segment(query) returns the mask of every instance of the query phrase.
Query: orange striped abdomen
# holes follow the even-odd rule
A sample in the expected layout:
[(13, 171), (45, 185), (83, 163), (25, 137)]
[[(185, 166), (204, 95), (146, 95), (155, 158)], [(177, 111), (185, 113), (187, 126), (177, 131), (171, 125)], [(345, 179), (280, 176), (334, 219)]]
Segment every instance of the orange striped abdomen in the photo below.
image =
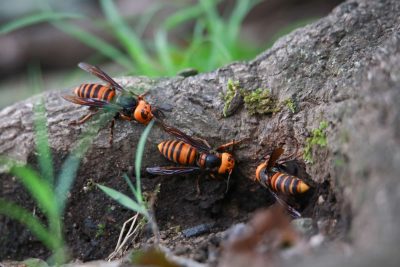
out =
[(108, 86), (103, 85), (99, 84), (82, 84), (74, 89), (74, 93), (79, 97), (86, 98), (92, 98), (101, 100), (109, 102), (111, 102), (111, 101), (115, 95), (115, 91), (113, 90)]
[(181, 141), (173, 140), (171, 141), (165, 141), (159, 144), (158, 147), (159, 151), (168, 159), (177, 163), (184, 165), (194, 165), (197, 152), (197, 150), (193, 147)]
[(266, 184), (267, 180), (268, 180), (268, 176), (266, 174), (267, 163), (263, 163), (259, 165), (256, 170), (255, 180), (261, 183)]
[(309, 188), (309, 186), (304, 182), (300, 179), (294, 176), (279, 172), (275, 172), (269, 180), (269, 185), (272, 190), (286, 194), (294, 195), (299, 194), (306, 192)]

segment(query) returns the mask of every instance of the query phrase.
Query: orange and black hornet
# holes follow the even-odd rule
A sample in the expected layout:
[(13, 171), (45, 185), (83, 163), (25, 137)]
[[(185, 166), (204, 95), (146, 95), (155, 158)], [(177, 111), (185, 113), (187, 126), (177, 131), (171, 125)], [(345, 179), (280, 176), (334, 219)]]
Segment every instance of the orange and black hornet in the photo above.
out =
[(150, 174), (161, 175), (192, 174), (199, 174), (204, 172), (209, 173), (214, 177), (213, 174), (228, 175), (228, 182), (235, 165), (235, 160), (232, 154), (223, 151), (237, 143), (233, 141), (214, 149), (209, 145), (207, 141), (197, 138), (191, 137), (179, 130), (166, 124), (162, 124), (165, 131), (175, 136), (178, 140), (170, 140), (162, 142), (157, 146), (162, 155), (169, 160), (184, 166), (170, 167), (150, 167), (145, 170)]
[(281, 171), (277, 162), (280, 157), (284, 152), (284, 148), (278, 148), (273, 151), (271, 155), (267, 156), (266, 161), (257, 167), (255, 177), (258, 182), (263, 186), (267, 188), (271, 192), (278, 202), (287, 206), (290, 212), (296, 217), (300, 217), (300, 214), (281, 200), (276, 193), (280, 193), (284, 195), (288, 195), (293, 196), (300, 195), (306, 192), (310, 189), (309, 185), (299, 178)]
[[(74, 95), (64, 95), (63, 98), (73, 103), (81, 105), (89, 106), (90, 113), (84, 116), (77, 121), (74, 121), (69, 124), (76, 125), (83, 124), (93, 116), (101, 109), (108, 109), (116, 112), (116, 114), (110, 125), (110, 143), (112, 143), (112, 136), (115, 119), (120, 119), (130, 121), (135, 120), (140, 123), (146, 125), (154, 118), (164, 117), (162, 111), (152, 106), (144, 100), (144, 94), (140, 95), (135, 94), (126, 90), (103, 71), (99, 68), (86, 63), (79, 63), (78, 66), (82, 69), (94, 75), (107, 83), (106, 85), (95, 83), (82, 84), (74, 89)], [(116, 94), (116, 90), (120, 92), (120, 94)]]

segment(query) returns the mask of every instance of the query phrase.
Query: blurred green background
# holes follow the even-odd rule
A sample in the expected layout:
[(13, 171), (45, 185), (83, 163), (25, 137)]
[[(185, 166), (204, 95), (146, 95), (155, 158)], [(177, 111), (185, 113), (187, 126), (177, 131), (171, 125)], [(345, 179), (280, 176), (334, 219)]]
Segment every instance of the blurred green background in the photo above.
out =
[(44, 89), (64, 90), (84, 82), (95, 79), (76, 67), (78, 62), (83, 61), (102, 66), (111, 76), (133, 75), (160, 76), (173, 76), (183, 69), (194, 68), (201, 72), (210, 71), (232, 61), (252, 59), (259, 53), (271, 46), (276, 39), (298, 27), (303, 26), (329, 13), (342, 0), (220, 0), (113, 0), (70, 0), (66, 1), (44, 0), (14, 0), (1, 4), (0, 15), (0, 109), (17, 101), (28, 97), (36, 93), (29, 81), (28, 69), (41, 68), (44, 77), (43, 85)]

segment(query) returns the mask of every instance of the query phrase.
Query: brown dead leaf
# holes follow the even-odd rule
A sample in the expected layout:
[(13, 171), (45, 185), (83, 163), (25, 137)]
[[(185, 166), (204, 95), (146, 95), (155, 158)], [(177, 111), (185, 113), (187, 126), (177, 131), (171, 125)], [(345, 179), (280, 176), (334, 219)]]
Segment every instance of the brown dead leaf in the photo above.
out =
[(274, 205), (268, 209), (258, 211), (247, 225), (246, 231), (241, 236), (230, 238), (231, 241), (224, 245), (224, 248), (219, 267), (225, 267), (229, 266), (233, 267), (246, 266), (264, 267), (267, 266), (277, 266), (278, 260), (275, 253), (284, 247), (293, 245), (299, 241), (299, 236), (292, 227), (288, 216), (282, 206), (278, 205)]

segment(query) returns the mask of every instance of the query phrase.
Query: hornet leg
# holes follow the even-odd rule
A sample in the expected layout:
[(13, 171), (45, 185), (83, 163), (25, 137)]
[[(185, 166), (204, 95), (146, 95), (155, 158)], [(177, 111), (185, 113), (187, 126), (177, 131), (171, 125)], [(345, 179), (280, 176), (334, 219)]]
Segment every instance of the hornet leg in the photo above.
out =
[(148, 91), (147, 91), (143, 93), (138, 96), (138, 99), (141, 100), (145, 97), (144, 96), (148, 94), (150, 92)]
[(228, 148), (228, 147), (232, 147), (232, 151), (233, 150), (233, 146), (241, 143), (250, 139), (246, 138), (238, 141), (233, 140), (230, 142), (222, 145), (216, 148), (217, 151), (224, 150)]
[(121, 113), (120, 112), (119, 117), (123, 120), (132, 121), (133, 119), (134, 118), (125, 115)]
[(78, 120), (72, 121), (68, 124), (70, 125), (80, 125), (86, 122), (87, 121), (96, 114), (97, 114), (98, 110), (93, 110), (89, 109), (90, 111), (91, 112), (83, 116)]
[(201, 194), (200, 183), (200, 175), (199, 175), (196, 180), (196, 192), (197, 190), (196, 198), (199, 198)]

